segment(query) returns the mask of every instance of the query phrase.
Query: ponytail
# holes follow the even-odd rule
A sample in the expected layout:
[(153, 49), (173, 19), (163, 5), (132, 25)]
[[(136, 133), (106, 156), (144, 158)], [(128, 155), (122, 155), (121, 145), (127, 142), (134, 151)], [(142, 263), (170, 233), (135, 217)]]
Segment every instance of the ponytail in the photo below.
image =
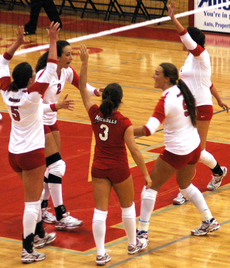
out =
[(195, 100), (192, 94), (186, 84), (180, 79), (179, 79), (177, 67), (171, 63), (160, 63), (162, 64), (158, 65), (162, 67), (164, 76), (170, 78), (170, 83), (173, 85), (177, 85), (181, 92), (184, 98), (184, 99), (192, 125), (195, 127), (196, 127), (196, 111)]
[(39, 59), (35, 68), (36, 73), (42, 69), (43, 69), (45, 68), (47, 64), (48, 56), (49, 51), (48, 51), (44, 53)]
[(180, 90), (184, 98), (185, 103), (187, 108), (188, 113), (190, 117), (192, 125), (195, 127), (196, 127), (196, 109), (195, 100), (192, 94), (186, 84), (180, 79), (178, 81), (178, 87)]
[(122, 96), (123, 98), (123, 93), (122, 89), (120, 85), (116, 83), (113, 83), (106, 86), (102, 94), (102, 102), (99, 108), (102, 113), (104, 118), (108, 117), (113, 111), (114, 109), (118, 108), (121, 102)]

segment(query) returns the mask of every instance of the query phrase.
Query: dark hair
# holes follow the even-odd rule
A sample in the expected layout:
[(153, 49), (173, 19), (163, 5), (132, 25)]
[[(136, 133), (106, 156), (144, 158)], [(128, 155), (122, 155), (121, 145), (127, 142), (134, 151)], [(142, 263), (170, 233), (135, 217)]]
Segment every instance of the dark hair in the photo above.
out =
[(196, 111), (195, 100), (192, 94), (186, 84), (180, 79), (178, 81), (179, 76), (178, 75), (178, 71), (174, 64), (168, 63), (163, 63), (159, 65), (162, 67), (164, 76), (170, 78), (170, 83), (174, 85), (178, 84), (177, 85), (181, 92), (184, 98), (185, 103), (187, 108), (188, 113), (190, 116), (191, 122), (194, 127), (196, 127)]
[(205, 36), (203, 32), (199, 29), (195, 27), (189, 27), (188, 26), (187, 31), (193, 40), (199, 45), (204, 48), (205, 42)]
[[(40, 70), (45, 68), (47, 64), (48, 55), (49, 51), (46, 51), (38, 60), (37, 64), (35, 68), (36, 72), (38, 72)], [(57, 43), (57, 56), (60, 57), (61, 57), (61, 56), (63, 52), (64, 47), (69, 46), (70, 44), (70, 43), (64, 40), (58, 40)]]
[(33, 70), (30, 64), (26, 62), (25, 62), (18, 64), (14, 69), (12, 75), (13, 79), (14, 79), (10, 85), (10, 90), (16, 92), (20, 89), (22, 88), (26, 88), (28, 83), (29, 79), (32, 78)]
[(105, 118), (112, 113), (113, 109), (114, 109), (118, 108), (121, 102), (123, 96), (123, 92), (121, 87), (119, 84), (115, 83), (110, 83), (112, 84), (107, 85), (104, 90), (102, 94), (102, 102), (99, 109), (102, 113), (104, 118)]

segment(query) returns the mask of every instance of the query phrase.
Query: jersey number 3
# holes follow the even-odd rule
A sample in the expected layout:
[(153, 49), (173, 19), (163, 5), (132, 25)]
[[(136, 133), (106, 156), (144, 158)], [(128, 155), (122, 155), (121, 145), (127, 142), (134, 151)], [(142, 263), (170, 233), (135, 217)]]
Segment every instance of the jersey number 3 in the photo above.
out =
[(108, 139), (109, 129), (109, 127), (107, 125), (103, 124), (102, 125), (101, 123), (100, 128), (103, 129), (103, 133), (99, 133), (99, 136), (100, 140), (105, 141)]

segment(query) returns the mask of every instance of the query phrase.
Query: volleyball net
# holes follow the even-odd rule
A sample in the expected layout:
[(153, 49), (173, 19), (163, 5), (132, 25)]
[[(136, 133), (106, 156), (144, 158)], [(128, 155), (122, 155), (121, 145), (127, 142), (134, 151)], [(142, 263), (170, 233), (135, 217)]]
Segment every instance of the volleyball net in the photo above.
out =
[[(61, 0), (55, 0), (55, 4), (60, 15), (63, 25), (61, 32), (60, 39), (64, 39), (72, 43), (100, 37), (113, 34), (121, 35), (128, 31), (134, 31), (142, 27), (153, 27), (172, 28), (172, 24), (168, 15), (167, 10), (168, 0), (158, 0), (154, 1), (140, 0)], [(18, 25), (24, 25), (29, 21), (30, 9), (30, 0), (0, 0), (0, 27), (1, 31), (0, 42), (0, 54), (8, 46), (12, 43), (13, 38), (15, 38), (15, 30)], [(176, 13), (176, 17), (184, 20), (182, 24), (186, 26), (193, 23), (190, 18), (195, 14), (221, 8), (230, 5), (230, 1), (223, 0), (222, 4), (220, 0), (200, 0), (196, 2), (183, 0), (179, 0), (175, 2), (177, 7)], [(46, 28), (50, 25), (50, 21), (43, 9), (40, 13), (36, 34), (28, 36), (30, 41), (29, 48), (25, 47), (17, 52), (19, 54), (42, 50), (48, 48)]]

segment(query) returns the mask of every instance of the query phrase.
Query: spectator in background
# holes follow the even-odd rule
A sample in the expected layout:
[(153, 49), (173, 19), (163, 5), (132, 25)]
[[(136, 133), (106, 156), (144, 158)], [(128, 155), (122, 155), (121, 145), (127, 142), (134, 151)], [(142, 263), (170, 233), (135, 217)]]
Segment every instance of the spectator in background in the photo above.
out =
[(24, 30), (25, 31), (24, 35), (29, 35), (36, 34), (37, 25), (38, 23), (38, 18), (42, 7), (44, 9), (51, 22), (55, 22), (53, 23), (59, 22), (60, 26), (58, 27), (62, 28), (62, 23), (58, 12), (55, 4), (53, 0), (31, 0), (31, 4), (30, 5), (31, 9), (30, 16), (30, 20), (26, 25), (25, 23)]

